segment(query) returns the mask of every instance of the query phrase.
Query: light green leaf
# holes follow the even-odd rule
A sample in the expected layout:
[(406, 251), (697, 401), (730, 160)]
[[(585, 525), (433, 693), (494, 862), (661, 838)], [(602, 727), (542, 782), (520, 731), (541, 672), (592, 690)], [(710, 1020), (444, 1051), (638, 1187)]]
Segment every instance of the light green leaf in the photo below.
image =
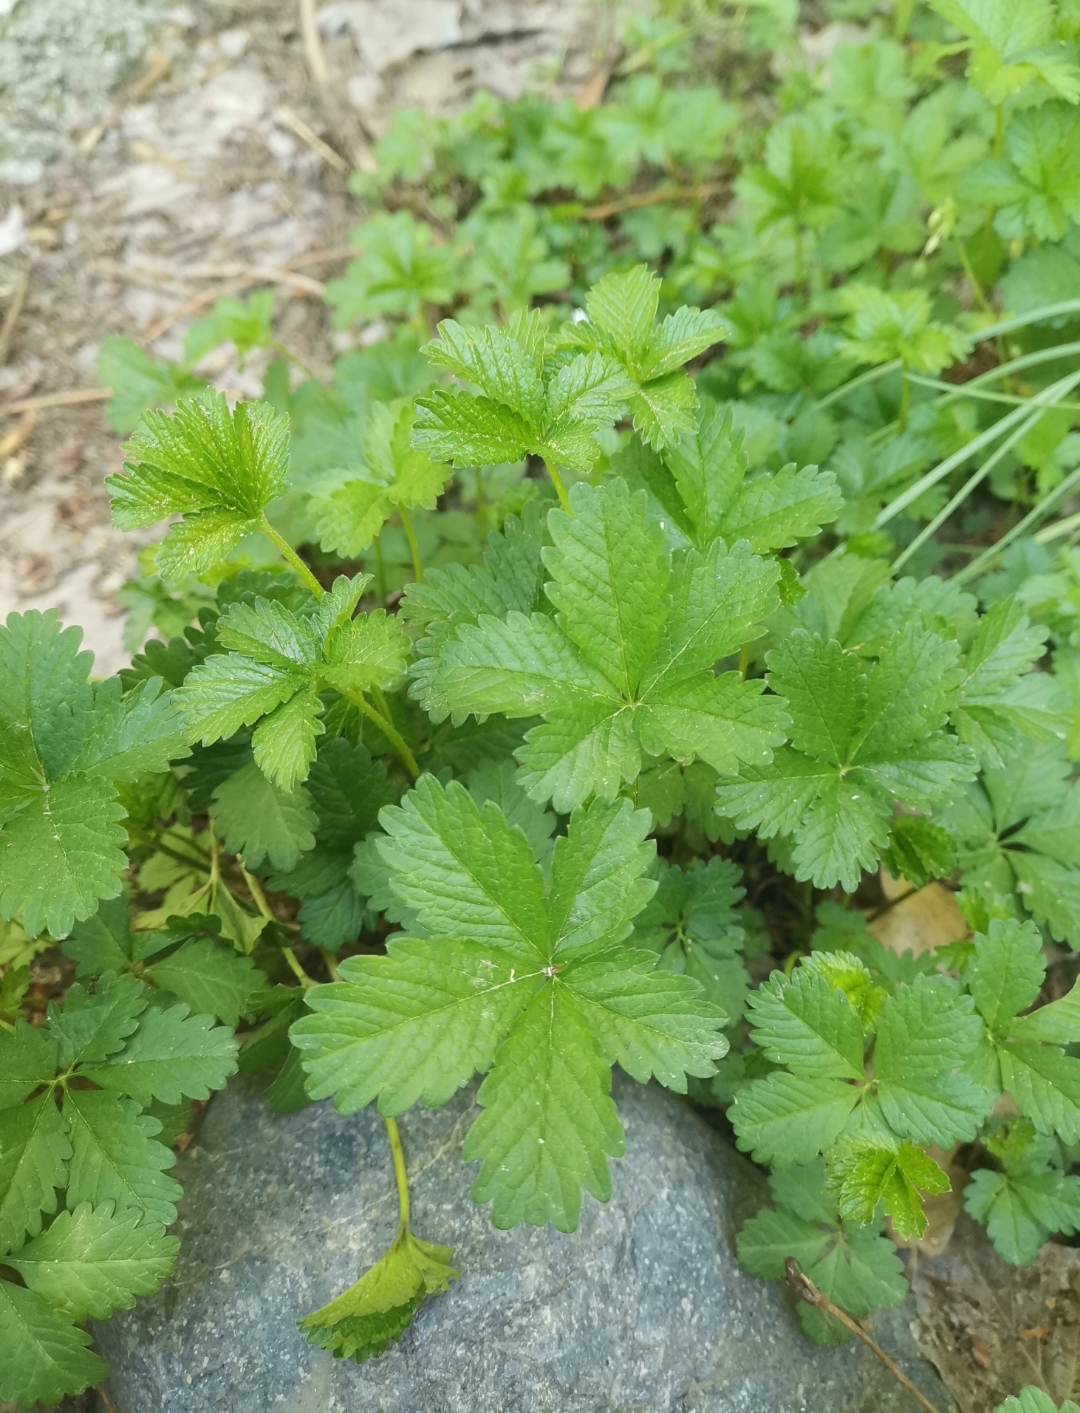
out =
[(906, 1141), (893, 1147), (866, 1139), (840, 1145), (828, 1159), (829, 1179), (836, 1193), (839, 1212), (843, 1218), (865, 1224), (872, 1221), (879, 1202), (900, 1237), (921, 1237), (927, 1225), (921, 1197), (922, 1192), (939, 1194), (949, 1191), (949, 1179), (940, 1166), (921, 1149)]
[(106, 1319), (114, 1310), (132, 1308), (138, 1295), (151, 1295), (172, 1271), (180, 1239), (166, 1235), (161, 1224), (146, 1220), (137, 1210), (115, 1213), (111, 1201), (94, 1208), (84, 1201), (73, 1211), (61, 1211), (47, 1230), (5, 1260), (20, 1273), (28, 1287), (76, 1323), (89, 1318)]

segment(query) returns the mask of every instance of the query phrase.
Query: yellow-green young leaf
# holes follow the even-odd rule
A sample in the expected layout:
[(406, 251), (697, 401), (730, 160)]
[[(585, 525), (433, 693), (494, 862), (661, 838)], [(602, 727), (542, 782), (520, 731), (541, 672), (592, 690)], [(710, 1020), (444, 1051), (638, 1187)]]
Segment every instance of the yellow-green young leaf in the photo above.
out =
[(28, 1287), (76, 1323), (89, 1318), (105, 1319), (115, 1310), (133, 1307), (136, 1296), (152, 1294), (172, 1271), (180, 1239), (166, 1235), (163, 1225), (147, 1219), (137, 1210), (116, 1213), (112, 1201), (96, 1207), (85, 1201), (71, 1211), (61, 1211), (46, 1231), (6, 1258), (4, 1262), (19, 1272)]
[(942, 1193), (949, 1190), (949, 1179), (940, 1166), (921, 1149), (905, 1141), (895, 1148), (868, 1140), (856, 1140), (839, 1146), (827, 1158), (828, 1182), (835, 1194), (840, 1217), (864, 1224), (872, 1221), (879, 1201), (899, 1236), (920, 1237), (926, 1229), (927, 1222), (920, 1193)]
[(355, 1285), (327, 1305), (296, 1322), (311, 1342), (341, 1358), (352, 1358), (359, 1364), (384, 1352), (390, 1342), (401, 1337), (425, 1296), (446, 1290), (459, 1273), (449, 1265), (454, 1249), (422, 1241), (406, 1228), (400, 1232), (387, 1252)]
[(125, 473), (106, 478), (113, 501), (113, 519), (118, 528), (129, 529), (150, 525), (179, 512), (184, 518), (169, 529), (157, 553), (156, 568), (164, 579), (176, 581), (191, 573), (204, 572), (226, 557), (244, 535), (258, 529), (265, 507), (286, 490), (288, 463), (288, 421), (263, 403), (240, 403), (232, 412), (224, 395), (210, 394), (181, 403), (173, 414), (149, 412), (126, 447)]
[(382, 526), (397, 508), (434, 508), (452, 468), (444, 462), (433, 461), (424, 451), (412, 448), (411, 441), (416, 414), (414, 406), (376, 403), (369, 411), (363, 440), (364, 476), (341, 485), (325, 495), (312, 497), (311, 508), (317, 520), (317, 532), (322, 548), (352, 559), (369, 547)]
[(108, 1366), (88, 1348), (91, 1338), (34, 1291), (22, 1288), (9, 1281), (0, 1280), (0, 1398), (14, 1401), (27, 1408), (40, 1403), (52, 1406), (67, 1394), (77, 1394), (106, 1375)]

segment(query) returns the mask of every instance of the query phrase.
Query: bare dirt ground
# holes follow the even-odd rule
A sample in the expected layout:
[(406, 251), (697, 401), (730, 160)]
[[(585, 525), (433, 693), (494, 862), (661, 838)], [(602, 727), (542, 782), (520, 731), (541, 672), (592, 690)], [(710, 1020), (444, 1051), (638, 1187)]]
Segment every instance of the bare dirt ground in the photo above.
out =
[[(576, 89), (615, 32), (615, 7), (590, 0), (340, 0), (318, 10), (319, 46), (305, 38), (301, 0), (202, 0), (163, 11), (157, 1), (48, 0), (0, 0), (0, 180), (0, 213), (0, 621), (12, 610), (58, 607), (63, 621), (81, 624), (101, 675), (126, 662), (117, 590), (133, 572), (139, 538), (111, 530), (103, 480), (121, 464), (120, 439), (110, 430), (100, 401), (16, 411), (22, 401), (97, 386), (92, 365), (103, 334), (125, 332), (158, 356), (177, 357), (188, 322), (206, 312), (217, 296), (271, 283), (277, 288), (282, 337), (322, 372), (353, 335), (331, 332), (320, 288), (342, 266), (348, 233), (364, 213), (346, 185), (350, 168), (365, 165), (395, 106), (417, 104), (437, 114), (457, 111), (482, 87), (508, 98), (534, 87), (562, 93)], [(251, 357), (242, 374), (212, 359), (200, 368), (228, 389), (258, 395), (262, 364)]]

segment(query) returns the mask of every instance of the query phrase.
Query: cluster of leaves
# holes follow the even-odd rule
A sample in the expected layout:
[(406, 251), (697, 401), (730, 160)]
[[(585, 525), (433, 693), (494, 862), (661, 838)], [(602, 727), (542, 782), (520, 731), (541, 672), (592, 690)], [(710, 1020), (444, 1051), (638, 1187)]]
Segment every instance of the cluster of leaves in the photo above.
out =
[[(964, 1203), (1008, 1263), (1029, 1262), (1046, 1238), (1079, 1230), (1080, 1010), (1056, 944), (1080, 945), (1080, 568), (1072, 519), (1029, 533), (1079, 482), (1076, 349), (1080, 347), (1079, 30), (1071, 7), (1048, 0), (937, 0), (866, 18), (865, 41), (837, 45), (825, 66), (762, 61), (777, 39), (750, 13), (724, 27), (695, 6), (630, 21), (626, 56), (602, 103), (479, 97), (455, 119), (399, 111), (355, 187), (369, 213), (327, 298), (338, 328), (368, 327), (322, 383), (277, 339), (270, 293), (220, 301), (167, 364), (116, 335), (103, 340), (98, 366), (128, 461), (108, 483), (119, 527), (166, 526), (126, 590), (132, 667), (97, 683), (75, 630), (32, 611), (0, 628), (0, 1340), (0, 1399), (53, 1400), (102, 1376), (78, 1326), (157, 1288), (175, 1256), (170, 1141), (232, 1069), (269, 1076), (268, 1103), (283, 1112), (330, 1095), (344, 1114), (377, 1104), (404, 1184), (394, 1117), (484, 1076), (464, 1151), (494, 1222), (577, 1226), (584, 1192), (605, 1200), (625, 1138), (611, 1094), (611, 1066), (726, 1109), (740, 1146), (770, 1168), (775, 1206), (743, 1227), (740, 1258), (770, 1280), (793, 1258), (829, 1299), (857, 1317), (900, 1302), (907, 1284), (886, 1230), (915, 1241), (957, 1146), (971, 1170)], [(405, 1202), (395, 1242), (350, 1290), (299, 1323), (309, 1339), (341, 1358), (374, 1358), (453, 1277), (452, 1252), (412, 1232)], [(938, 879), (960, 888), (971, 935), (918, 957), (889, 950), (866, 928), (880, 866), (919, 889)], [(210, 386), (226, 349), (264, 369), (264, 398), (233, 406)], [(58, 943), (73, 986), (43, 1016), (34, 959)], [(829, 1316), (801, 1307), (805, 1333), (828, 1344), (847, 1336)], [(1032, 1389), (1016, 1407), (1044, 1413)]]

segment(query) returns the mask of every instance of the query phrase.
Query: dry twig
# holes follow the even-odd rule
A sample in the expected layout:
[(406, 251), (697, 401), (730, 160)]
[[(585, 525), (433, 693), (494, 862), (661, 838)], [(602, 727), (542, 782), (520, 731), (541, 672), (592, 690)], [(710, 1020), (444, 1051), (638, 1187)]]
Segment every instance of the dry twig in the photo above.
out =
[(588, 220), (603, 220), (625, 211), (667, 202), (695, 201), (722, 193), (726, 189), (724, 184), (712, 182), (684, 188), (665, 188), (642, 193), (633, 193), (625, 197), (583, 209), (581, 216)]
[(351, 164), (339, 153), (321, 138), (290, 107), (282, 106), (276, 110), (274, 117), (276, 122), (290, 130), (329, 165), (343, 174), (348, 174), (352, 169)]
[(872, 1352), (926, 1413), (941, 1413), (938, 1409), (923, 1395), (861, 1325), (846, 1312), (828, 1299), (807, 1276), (801, 1272), (796, 1261), (790, 1257), (785, 1260), (785, 1275), (788, 1286), (796, 1297), (833, 1317), (865, 1343)]
[(305, 55), (312, 77), (317, 85), (322, 87), (329, 82), (329, 70), (317, 21), (315, 0), (299, 0), (300, 24)]
[(107, 388), (86, 388), (31, 397), (12, 402), (5, 405), (0, 404), (0, 416), (8, 416), (16, 414), (97, 401), (104, 401), (112, 396), (112, 390)]
[(9, 355), (18, 321), (25, 303), (29, 285), (29, 267), (24, 267), (20, 272), (12, 298), (0, 329), (0, 366), (4, 365)]

